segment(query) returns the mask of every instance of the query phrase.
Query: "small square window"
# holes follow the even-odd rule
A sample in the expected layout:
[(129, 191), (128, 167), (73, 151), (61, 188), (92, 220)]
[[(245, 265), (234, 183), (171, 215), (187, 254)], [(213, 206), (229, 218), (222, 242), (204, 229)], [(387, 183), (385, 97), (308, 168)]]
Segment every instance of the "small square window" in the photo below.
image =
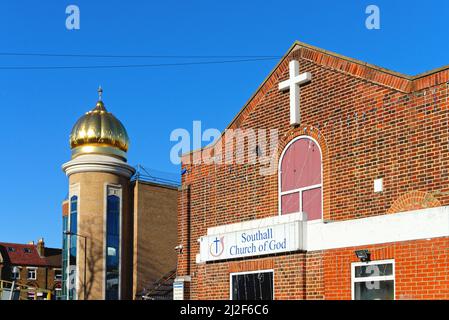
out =
[(12, 247), (9, 247), (7, 248), (8, 252), (15, 252), (16, 250), (16, 249)]
[(394, 260), (388, 261), (377, 261), (357, 263), (352, 263), (352, 294), (354, 300), (394, 300), (394, 283), (395, 279), (394, 264)]
[(239, 273), (231, 274), (231, 300), (272, 300), (274, 295), (273, 276), (273, 271), (259, 271), (261, 272)]
[[(14, 268), (11, 272), (11, 278), (12, 280), (16, 280), (20, 279), (20, 270), (14, 270)], [(15, 271), (17, 272), (14, 272)]]
[(26, 253), (31, 253), (31, 249), (29, 248), (25, 248), (22, 250)]
[(62, 270), (60, 269), (56, 269), (54, 270), (55, 274), (54, 279), (57, 280), (61, 280), (62, 278)]
[(37, 278), (37, 269), (35, 268), (28, 268), (27, 271), (28, 271), (27, 275), (27, 279), (30, 280), (36, 280)]

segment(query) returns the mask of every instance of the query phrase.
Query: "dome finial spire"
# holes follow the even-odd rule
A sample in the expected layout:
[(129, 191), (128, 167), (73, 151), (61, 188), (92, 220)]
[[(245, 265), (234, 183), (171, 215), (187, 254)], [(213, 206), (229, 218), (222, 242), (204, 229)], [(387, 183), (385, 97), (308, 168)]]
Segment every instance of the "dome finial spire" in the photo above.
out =
[(102, 100), (103, 88), (102, 90), (101, 84), (97, 90), (98, 94), (98, 100), (95, 107), (92, 111), (98, 111), (100, 112), (105, 111), (106, 113), (106, 109)]
[(99, 96), (99, 101), (102, 101), (102, 98), (103, 90), (101, 86), (102, 85), (100, 85), (97, 91)]

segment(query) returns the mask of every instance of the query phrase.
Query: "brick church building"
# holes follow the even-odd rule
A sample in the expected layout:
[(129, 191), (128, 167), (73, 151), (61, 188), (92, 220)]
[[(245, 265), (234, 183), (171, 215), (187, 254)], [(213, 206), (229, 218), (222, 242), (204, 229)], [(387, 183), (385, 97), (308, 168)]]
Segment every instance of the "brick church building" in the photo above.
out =
[[(221, 137), (214, 144), (182, 156), (183, 177), (178, 197), (178, 268), (175, 283), (175, 298), (191, 299), (449, 299), (449, 66), (414, 76), (408, 76), (346, 57), (302, 43), (296, 42), (231, 122)], [(240, 149), (235, 147), (239, 138), (245, 142)]]

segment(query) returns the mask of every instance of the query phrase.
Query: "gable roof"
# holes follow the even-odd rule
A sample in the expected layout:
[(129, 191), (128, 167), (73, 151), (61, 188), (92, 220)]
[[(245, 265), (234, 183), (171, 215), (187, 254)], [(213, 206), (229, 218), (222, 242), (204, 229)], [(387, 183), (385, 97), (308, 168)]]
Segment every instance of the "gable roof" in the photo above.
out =
[[(26, 244), (8, 243), (0, 242), (0, 253), (3, 258), (3, 263), (6, 263), (14, 265), (27, 266), (40, 266), (57, 267), (61, 267), (62, 261), (62, 250), (55, 248), (45, 248), (43, 257), (39, 256), (36, 245), (30, 244)], [(12, 252), (9, 248), (13, 248)]]
[[(296, 58), (304, 59), (310, 61), (327, 68), (337, 71), (407, 94), (423, 90), (430, 87), (445, 83), (449, 81), (449, 65), (438, 68), (413, 76), (407, 75), (381, 67), (359, 60), (345, 56), (304, 43), (296, 40), (292, 45), (245, 104), (232, 120), (226, 129), (237, 128), (246, 116), (272, 86), (277, 83), (278, 79), (288, 68), (289, 59), (286, 59), (294, 53)], [(185, 153), (182, 157), (190, 156), (195, 153), (212, 147), (218, 140), (214, 143), (202, 148)]]

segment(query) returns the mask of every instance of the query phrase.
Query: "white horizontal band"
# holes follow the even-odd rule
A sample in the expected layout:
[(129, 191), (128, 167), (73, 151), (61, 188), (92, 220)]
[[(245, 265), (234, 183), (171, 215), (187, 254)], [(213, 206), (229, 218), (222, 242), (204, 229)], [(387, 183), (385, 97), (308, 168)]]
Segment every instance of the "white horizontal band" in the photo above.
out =
[(70, 161), (62, 165), (62, 168), (68, 177), (69, 176), (76, 173), (91, 172), (99, 172), (110, 173), (120, 175), (129, 178), (135, 173), (135, 169), (131, 166), (125, 162), (119, 159), (110, 156), (102, 155), (81, 155)]
[(376, 244), (435, 238), (449, 236), (449, 207), (445, 206), (378, 216), (337, 222), (323, 223), (306, 223), (306, 235), (304, 245), (307, 251), (312, 251), (339, 248), (360, 246)]
[[(449, 206), (438, 207), (378, 216), (334, 222), (301, 221), (298, 231), (303, 238), (302, 244), (303, 250), (312, 251), (349, 247), (353, 247), (377, 244), (443, 237), (449, 237)], [(303, 220), (301, 212), (296, 214), (281, 215), (238, 223), (213, 227), (207, 229), (208, 236), (240, 231), (249, 229), (266, 227), (294, 221)]]

